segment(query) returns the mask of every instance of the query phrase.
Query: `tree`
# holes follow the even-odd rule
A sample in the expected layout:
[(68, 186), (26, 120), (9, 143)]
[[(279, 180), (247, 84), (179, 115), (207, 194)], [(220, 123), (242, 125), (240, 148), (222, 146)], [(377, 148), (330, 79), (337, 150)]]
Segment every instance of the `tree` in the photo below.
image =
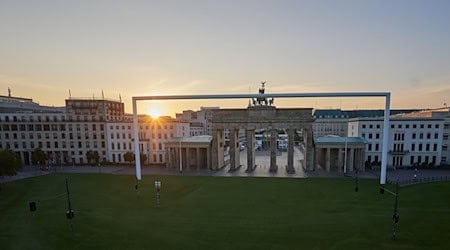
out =
[(130, 163), (133, 161), (134, 161), (134, 153), (130, 151), (129, 151), (125, 153), (124, 156), (124, 160)]
[(97, 164), (99, 163), (99, 158), (100, 160), (99, 153), (96, 151), (88, 151), (86, 154), (86, 156), (88, 163), (92, 163)]
[(141, 165), (142, 164), (144, 164), (147, 159), (147, 158), (146, 154), (141, 153), (140, 156)]
[(46, 153), (41, 150), (40, 148), (37, 148), (32, 152), (31, 157), (32, 164), (45, 164), (46, 160), (48, 159)]
[[(124, 154), (124, 160), (130, 163), (134, 161), (135, 159), (135, 154), (133, 152), (129, 151)], [(140, 156), (140, 160), (142, 164), (147, 160), (147, 156), (145, 154), (141, 153)]]
[(17, 154), (12, 151), (8, 149), (4, 149), (6, 150), (0, 150), (0, 176), (9, 176), (16, 175), (18, 170), (19, 171), (22, 167), (22, 163), (20, 158)]

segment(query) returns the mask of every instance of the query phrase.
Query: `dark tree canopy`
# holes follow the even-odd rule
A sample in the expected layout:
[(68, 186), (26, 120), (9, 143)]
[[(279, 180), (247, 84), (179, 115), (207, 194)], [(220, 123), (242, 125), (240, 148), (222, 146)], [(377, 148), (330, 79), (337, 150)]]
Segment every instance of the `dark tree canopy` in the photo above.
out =
[(129, 151), (125, 153), (124, 156), (124, 160), (131, 163), (133, 160), (134, 162), (134, 153), (133, 153), (130, 151)]
[(147, 159), (147, 155), (142, 153), (141, 152), (140, 157), (141, 164), (145, 163), (145, 162)]
[[(131, 163), (132, 162), (135, 160), (135, 154), (133, 152), (129, 151), (124, 154), (124, 160)], [(141, 163), (144, 163), (147, 159), (147, 158), (146, 154), (141, 153), (140, 155), (140, 159)]]
[(6, 150), (0, 150), (0, 176), (9, 176), (16, 175), (18, 170), (19, 171), (22, 167), (22, 163), (19, 156), (15, 153), (8, 149), (4, 149)]
[(47, 154), (39, 148), (37, 148), (32, 152), (31, 157), (32, 164), (45, 164), (48, 158), (47, 159)]
[(91, 163), (98, 164), (99, 162), (100, 157), (98, 152), (96, 151), (89, 151), (86, 153), (86, 157), (89, 163)]

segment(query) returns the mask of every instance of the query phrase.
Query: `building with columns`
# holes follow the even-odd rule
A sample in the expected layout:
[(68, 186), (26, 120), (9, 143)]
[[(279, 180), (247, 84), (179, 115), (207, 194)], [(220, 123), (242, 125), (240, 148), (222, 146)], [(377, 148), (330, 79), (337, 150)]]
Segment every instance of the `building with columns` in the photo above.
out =
[(356, 137), (324, 136), (326, 137), (318, 137), (314, 139), (316, 154), (316, 166), (320, 166), (324, 170), (328, 172), (333, 171), (340, 173), (345, 173), (352, 172), (357, 170), (361, 171), (365, 171), (365, 145), (367, 142), (364, 138)]
[(286, 109), (278, 109), (272, 106), (264, 105), (251, 106), (246, 109), (226, 109), (214, 110), (212, 119), (213, 127), (211, 158), (212, 158), (212, 169), (219, 169), (225, 167), (227, 163), (224, 156), (225, 148), (225, 138), (224, 131), (229, 129), (229, 154), (230, 172), (240, 167), (240, 153), (239, 130), (246, 130), (247, 164), (246, 172), (252, 172), (255, 168), (255, 130), (259, 130), (263, 129), (269, 131), (270, 149), (270, 166), (269, 171), (276, 172), (278, 168), (277, 161), (277, 149), (278, 129), (286, 130), (288, 135), (288, 162), (286, 168), (289, 173), (295, 172), (293, 165), (294, 151), (294, 138), (297, 130), (303, 130), (304, 143), (306, 155), (303, 164), (306, 170), (314, 170), (314, 159), (312, 123), (313, 121), (311, 108)]
[(202, 136), (180, 137), (172, 138), (167, 141), (165, 145), (166, 154), (165, 155), (166, 167), (178, 169), (181, 171), (185, 170), (189, 168), (198, 170), (203, 169), (211, 169), (211, 143), (212, 137), (207, 135)]

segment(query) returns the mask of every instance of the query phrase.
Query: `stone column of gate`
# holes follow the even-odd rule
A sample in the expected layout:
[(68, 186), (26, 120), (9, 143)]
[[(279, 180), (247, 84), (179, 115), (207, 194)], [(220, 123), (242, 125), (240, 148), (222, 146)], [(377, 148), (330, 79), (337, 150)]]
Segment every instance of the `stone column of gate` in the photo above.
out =
[(354, 171), (354, 150), (355, 152), (354, 148), (352, 148), (350, 149), (349, 158), (349, 170), (350, 172)]
[(236, 148), (236, 144), (238, 144), (238, 130), (234, 128), (231, 128), (230, 131), (230, 171), (234, 171), (235, 169), (239, 167), (239, 149)]
[(206, 168), (211, 169), (212, 169), (211, 164), (211, 152), (210, 147), (209, 145), (206, 149), (206, 160), (207, 160), (206, 164)]
[(330, 172), (330, 166), (331, 162), (330, 164), (331, 158), (331, 150), (328, 146), (326, 149), (326, 162), (325, 160), (326, 170), (328, 172)]
[(276, 172), (277, 170), (277, 165), (276, 161), (277, 155), (277, 142), (278, 134), (277, 130), (273, 128), (270, 132), (271, 133), (270, 142), (270, 166), (269, 171), (272, 172)]
[(306, 150), (305, 161), (306, 169), (310, 171), (314, 170), (315, 169), (314, 162), (314, 155), (313, 138), (312, 127), (310, 126), (305, 128), (304, 127), (304, 132), (303, 132), (305, 144), (305, 152)]
[(362, 158), (361, 166), (360, 170), (363, 172), (366, 171), (366, 155), (364, 149), (361, 149), (361, 160)]
[(338, 173), (341, 173), (343, 168), (343, 151), (340, 147), (338, 152), (339, 156), (338, 154), (338, 160), (337, 169)]
[(200, 148), (198, 147), (196, 147), (196, 167), (198, 171), (200, 168)]
[(288, 173), (295, 173), (294, 164), (294, 144), (295, 132), (296, 130), (292, 128), (290, 128), (287, 130), (288, 136), (288, 154), (287, 165), (286, 169)]
[[(166, 147), (166, 168), (170, 168), (172, 167), (171, 164), (172, 166), (171, 158), (172, 160), (171, 155), (171, 149), (170, 147)], [(151, 156), (150, 154), (149, 157)]]
[(217, 170), (219, 168), (218, 164), (219, 165), (218, 153), (219, 143), (218, 133), (219, 133), (218, 129), (214, 128), (213, 127), (212, 140), (211, 159), (211, 167), (213, 170)]
[(247, 167), (246, 172), (250, 172), (254, 170), (255, 164), (255, 130), (253, 129), (247, 129), (246, 133), (247, 143)]

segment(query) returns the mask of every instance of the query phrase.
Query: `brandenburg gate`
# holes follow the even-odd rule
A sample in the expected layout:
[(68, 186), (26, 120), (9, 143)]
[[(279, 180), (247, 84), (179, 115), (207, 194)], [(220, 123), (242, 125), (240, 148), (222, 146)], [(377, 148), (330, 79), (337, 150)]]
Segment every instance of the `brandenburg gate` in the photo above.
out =
[[(252, 172), (255, 168), (255, 130), (265, 130), (270, 132), (270, 172), (276, 172), (278, 168), (277, 163), (277, 148), (278, 130), (286, 130), (288, 137), (288, 147), (287, 149), (288, 157), (286, 169), (288, 173), (295, 173), (294, 166), (294, 138), (297, 130), (303, 130), (304, 147), (306, 152), (303, 165), (306, 170), (314, 170), (314, 156), (312, 123), (314, 119), (312, 116), (312, 108), (286, 108), (280, 109), (272, 106), (274, 99), (269, 100), (264, 97), (253, 99), (248, 109), (222, 109), (214, 110), (212, 117), (213, 135), (212, 133), (211, 165), (213, 169), (219, 169), (225, 166), (224, 155), (224, 130), (229, 129), (230, 149), (230, 172), (240, 167), (240, 155), (239, 130), (243, 128), (246, 132), (247, 142), (247, 172)], [(262, 86), (259, 90), (259, 94), (264, 94), (264, 82)]]

